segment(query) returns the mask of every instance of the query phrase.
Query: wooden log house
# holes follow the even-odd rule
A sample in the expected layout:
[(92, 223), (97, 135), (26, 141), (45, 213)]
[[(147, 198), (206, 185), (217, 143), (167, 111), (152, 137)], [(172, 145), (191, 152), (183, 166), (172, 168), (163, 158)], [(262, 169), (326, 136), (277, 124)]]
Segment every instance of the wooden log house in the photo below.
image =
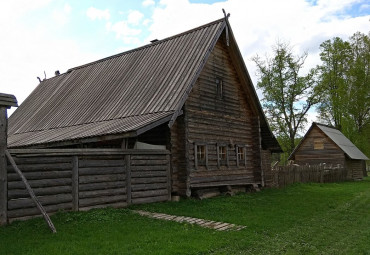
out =
[(337, 129), (326, 125), (314, 122), (309, 129), (301, 141), (290, 155), (289, 160), (294, 160), (296, 164), (305, 165), (303, 164), (315, 165), (324, 163), (330, 165), (339, 165), (344, 166), (347, 170), (347, 178), (357, 180), (363, 178), (365, 170), (365, 161), (369, 159), (346, 137)]
[(162, 40), (155, 40), (150, 44), (87, 64), (70, 69), (65, 73), (56, 72), (56, 76), (42, 81), (37, 87), (12, 115), (9, 119), (8, 147), (12, 149), (21, 148), (107, 148), (134, 149), (166, 149), (170, 151), (170, 160), (171, 190), (173, 194), (190, 196), (195, 190), (213, 187), (221, 188), (231, 186), (264, 185), (270, 170), (269, 160), (272, 152), (280, 152), (281, 148), (271, 132), (229, 23), (227, 17)]

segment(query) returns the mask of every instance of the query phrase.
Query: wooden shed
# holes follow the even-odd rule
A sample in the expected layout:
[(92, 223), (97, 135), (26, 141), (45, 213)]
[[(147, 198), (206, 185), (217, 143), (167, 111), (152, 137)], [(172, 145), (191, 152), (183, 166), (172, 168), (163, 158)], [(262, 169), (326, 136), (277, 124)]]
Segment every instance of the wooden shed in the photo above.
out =
[(332, 127), (314, 122), (301, 141), (290, 155), (289, 160), (293, 160), (298, 164), (309, 164), (313, 165), (322, 163), (335, 165), (339, 164), (347, 168), (348, 174), (348, 178), (353, 179), (362, 179), (366, 166), (365, 161), (369, 159), (346, 137), (337, 129)]
[(171, 162), (172, 193), (190, 196), (192, 191), (203, 188), (232, 186), (261, 185), (269, 181), (270, 161), (271, 153), (282, 151), (269, 127), (231, 28), (226, 17), (182, 33), (144, 46), (71, 69), (64, 73), (43, 81), (9, 118), (8, 144), (10, 148), (111, 148), (134, 149), (166, 149), (170, 151)]

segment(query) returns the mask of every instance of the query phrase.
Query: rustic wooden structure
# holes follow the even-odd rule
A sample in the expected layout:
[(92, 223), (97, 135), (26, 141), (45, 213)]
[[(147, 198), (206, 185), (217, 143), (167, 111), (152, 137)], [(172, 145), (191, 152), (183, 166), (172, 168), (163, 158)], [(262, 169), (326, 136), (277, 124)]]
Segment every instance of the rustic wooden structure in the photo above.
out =
[(365, 166), (365, 160), (369, 160), (355, 145), (338, 130), (329, 126), (317, 123), (313, 123), (310, 128), (290, 156), (289, 159), (300, 165), (307, 164), (313, 165), (322, 163), (335, 165), (339, 164), (346, 168), (348, 173), (348, 178), (353, 179), (362, 179)]
[[(17, 166), (23, 173), (38, 199), (48, 213), (52, 213), (61, 210), (85, 211), (92, 208), (113, 207), (124, 207), (131, 204), (166, 201), (171, 200), (170, 171), (170, 160), (169, 151), (163, 150), (132, 150), (110, 149), (91, 149), (10, 149), (9, 151)], [(3, 200), (7, 202), (7, 221), (26, 219), (40, 215), (38, 208), (36, 207), (19, 175), (14, 170), (10, 163), (7, 168), (8, 172), (7, 198)]]
[(265, 179), (271, 169), (268, 163), (271, 153), (281, 151), (280, 147), (269, 127), (226, 15), (224, 18), (185, 32), (150, 44), (139, 48), (71, 69), (64, 73), (43, 81), (9, 119), (9, 148), (110, 148), (120, 149), (155, 148), (170, 151), (170, 160), (171, 192), (177, 195), (190, 196), (193, 190), (213, 187), (220, 188), (231, 186), (264, 185)]
[(282, 166), (278, 165), (273, 167), (271, 174), (271, 181), (268, 186), (270, 187), (281, 188), (294, 183), (302, 183), (315, 182), (319, 183), (340, 182), (348, 180), (347, 170), (344, 166), (340, 165), (329, 165), (325, 164), (315, 165), (301, 165), (291, 164), (293, 165)]
[(15, 96), (8, 94), (0, 93), (0, 225), (7, 223), (7, 162), (5, 154), (7, 147), (7, 130), (8, 126), (7, 115), (7, 110), (11, 107), (17, 107), (18, 105)]

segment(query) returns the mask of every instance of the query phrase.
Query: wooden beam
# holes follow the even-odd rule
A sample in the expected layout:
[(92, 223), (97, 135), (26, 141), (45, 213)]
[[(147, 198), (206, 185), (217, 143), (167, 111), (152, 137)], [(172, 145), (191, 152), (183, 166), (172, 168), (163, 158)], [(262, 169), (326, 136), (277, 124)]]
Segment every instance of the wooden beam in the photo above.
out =
[(131, 189), (131, 162), (130, 155), (125, 155), (126, 169), (126, 184), (127, 200), (127, 204), (130, 205), (132, 203), (131, 198), (132, 200)]
[(79, 209), (79, 161), (78, 156), (72, 156), (72, 210), (74, 211), (78, 211)]
[(5, 156), (5, 152), (7, 145), (7, 108), (4, 106), (0, 106), (0, 225), (3, 225), (7, 224), (8, 219), (7, 214), (7, 209), (8, 211), (7, 204), (8, 199), (7, 188), (7, 162)]
[(40, 202), (39, 201), (33, 191), (27, 180), (21, 171), (17, 166), (14, 160), (10, 154), (7, 150), (5, 150), (5, 154), (10, 162), (14, 169), (18, 174), (21, 178), (27, 189), (31, 197), (35, 203), (37, 207), (42, 214), (49, 227), (53, 233), (56, 233), (56, 230), (53, 223)]

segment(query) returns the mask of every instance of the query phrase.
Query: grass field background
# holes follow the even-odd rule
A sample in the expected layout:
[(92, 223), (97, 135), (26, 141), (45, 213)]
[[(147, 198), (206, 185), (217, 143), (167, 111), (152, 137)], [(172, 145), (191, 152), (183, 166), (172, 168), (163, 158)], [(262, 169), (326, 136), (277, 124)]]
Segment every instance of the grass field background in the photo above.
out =
[[(225, 196), (205, 200), (185, 199), (180, 201), (133, 206), (123, 209), (99, 209), (86, 212), (60, 212), (51, 217), (57, 229), (57, 234), (52, 234), (45, 223), (41, 218), (20, 222), (15, 222), (7, 226), (0, 227), (0, 254), (172, 254), (370, 254), (370, 180), (368, 176), (364, 181), (324, 184), (295, 184), (283, 189), (266, 189), (257, 193), (240, 194), (231, 197)], [(146, 218), (132, 213), (130, 209), (138, 209), (232, 223), (248, 227), (240, 231), (217, 231), (194, 225)]]

